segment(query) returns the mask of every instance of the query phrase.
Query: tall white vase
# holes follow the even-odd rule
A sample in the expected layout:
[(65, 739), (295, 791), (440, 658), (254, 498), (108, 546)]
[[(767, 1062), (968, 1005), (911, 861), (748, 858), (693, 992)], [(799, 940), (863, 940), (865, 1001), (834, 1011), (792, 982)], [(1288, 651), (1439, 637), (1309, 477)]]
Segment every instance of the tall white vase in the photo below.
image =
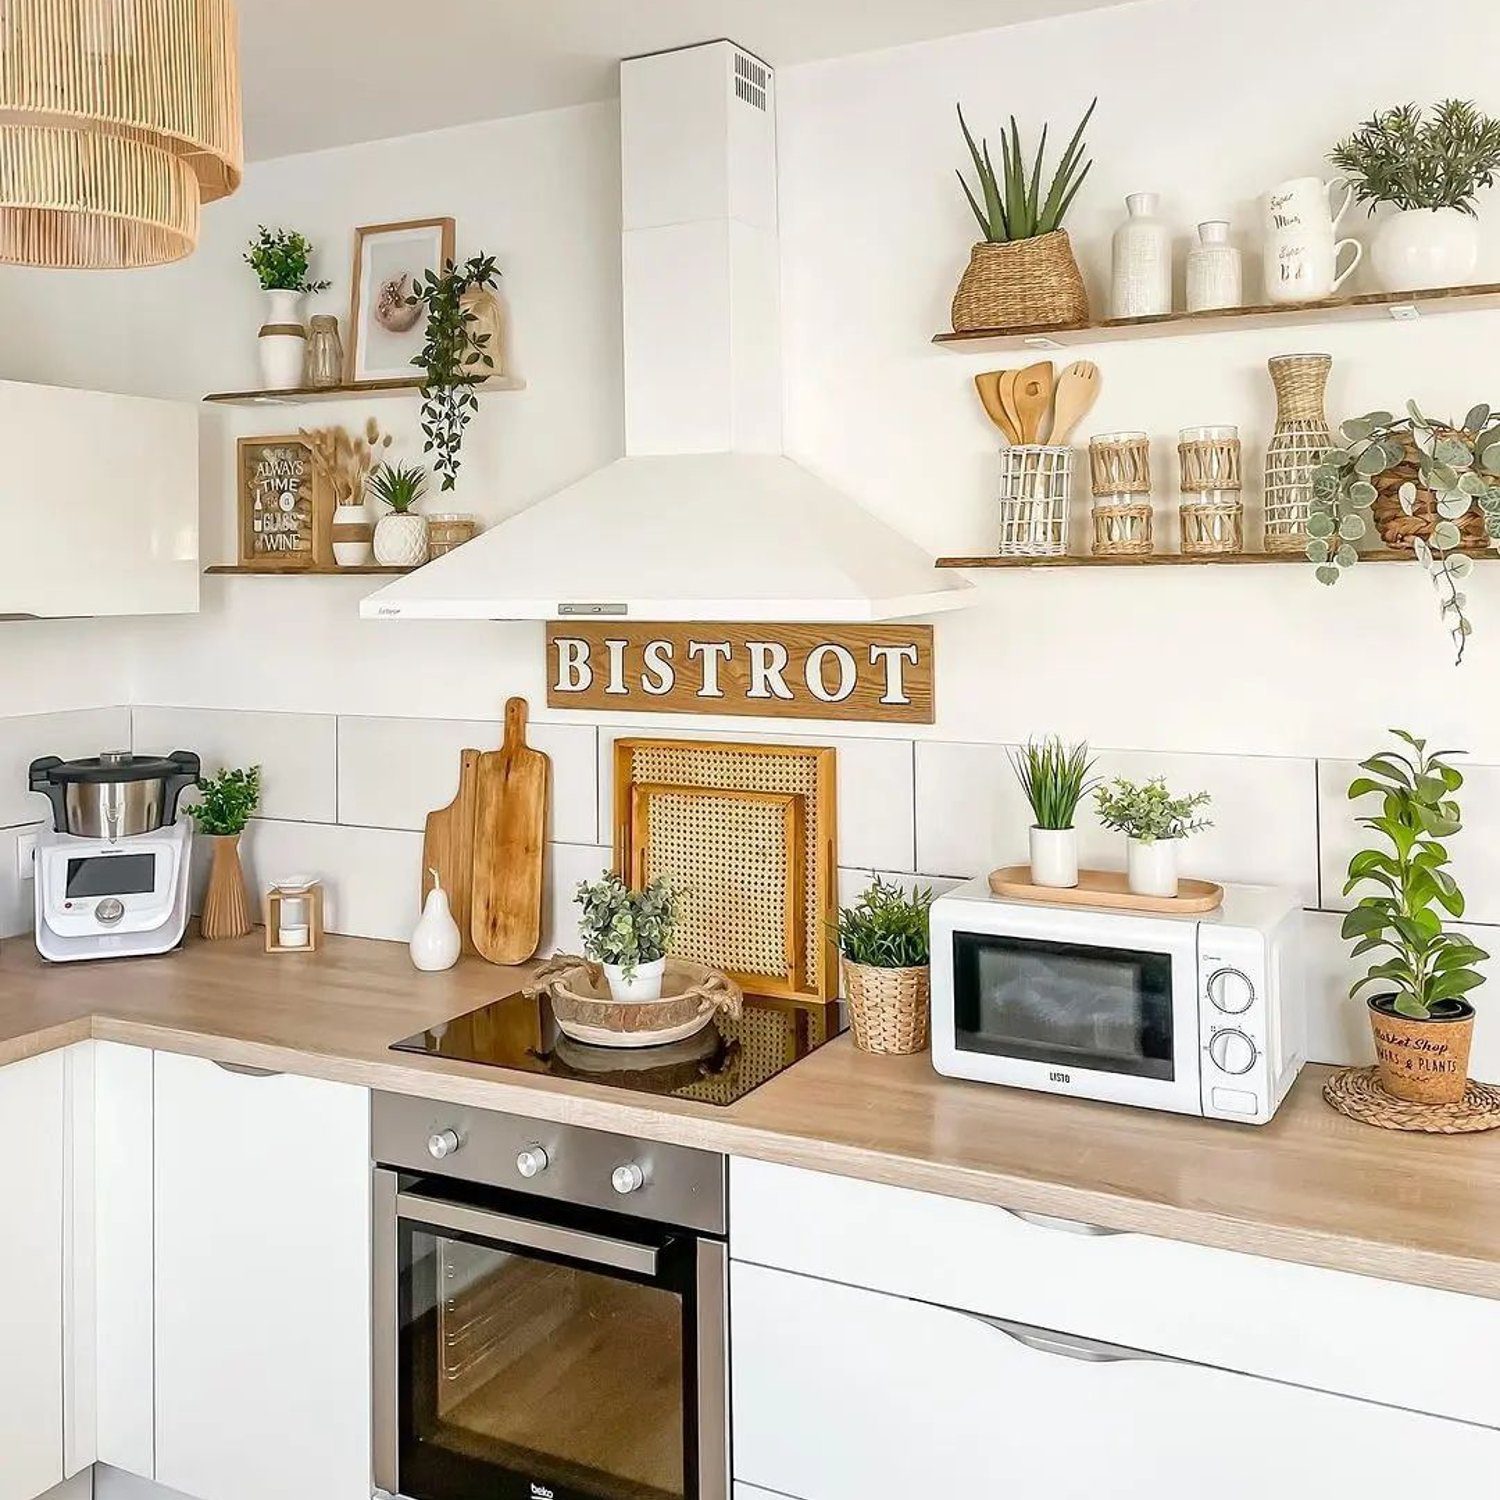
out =
[(303, 385), (306, 360), (307, 336), (303, 320), (303, 294), (294, 290), (270, 289), (265, 292), (266, 308), (264, 321), (259, 331), (258, 348), (262, 387), (268, 390), (289, 390)]
[(1128, 318), (1162, 315), (1172, 312), (1172, 269), (1171, 232), (1165, 221), (1156, 216), (1160, 197), (1153, 193), (1137, 193), (1126, 196), (1127, 218), (1116, 230), (1112, 242), (1112, 280), (1111, 317)]

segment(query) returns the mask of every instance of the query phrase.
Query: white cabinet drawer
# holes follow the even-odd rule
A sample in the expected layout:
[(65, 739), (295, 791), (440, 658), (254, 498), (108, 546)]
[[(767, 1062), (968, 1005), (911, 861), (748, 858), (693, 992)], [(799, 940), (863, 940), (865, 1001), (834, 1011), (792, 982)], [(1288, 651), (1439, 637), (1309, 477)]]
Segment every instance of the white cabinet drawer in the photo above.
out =
[(812, 1500), (909, 1500), (915, 1496), (1043, 1496), (1053, 1500), (1097, 1500), (1097, 1496), (1150, 1495), (1153, 1500), (1264, 1500), (1267, 1495), (1361, 1495), (1364, 1500), (1408, 1500), (1415, 1470), (1434, 1492), (1483, 1493), (1500, 1463), (1500, 1432), (1147, 1354), (1065, 1338), (944, 1308), (739, 1263), (732, 1269), (734, 1471), (746, 1484)]
[[(737, 1158), (731, 1164), (730, 1252), (734, 1258), (1277, 1379), (1500, 1427), (1500, 1302), (1134, 1234), (1086, 1234), (1031, 1222), (995, 1207)], [(1402, 1338), (1400, 1360), (1390, 1357), (1392, 1328), (1421, 1329), (1420, 1337)]]

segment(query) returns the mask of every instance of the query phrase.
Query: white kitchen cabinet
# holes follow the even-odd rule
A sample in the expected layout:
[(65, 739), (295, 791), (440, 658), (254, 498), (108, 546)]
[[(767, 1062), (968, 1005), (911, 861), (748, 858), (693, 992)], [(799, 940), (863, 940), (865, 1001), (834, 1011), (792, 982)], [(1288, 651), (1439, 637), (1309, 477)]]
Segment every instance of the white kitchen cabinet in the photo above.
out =
[(364, 1089), (323, 1081), (227, 1070), (207, 1060), (160, 1053), (155, 1058), (155, 1316), (156, 1480), (202, 1500), (368, 1500), (371, 1489), (369, 1100)]
[(0, 1218), (0, 1500), (31, 1500), (63, 1482), (64, 1219), (67, 1131), (63, 1053), (59, 1050), (0, 1067), (0, 1182), (4, 1205)]
[(0, 614), (45, 617), (194, 612), (198, 607), (199, 417), (195, 405), (57, 387), (0, 381), (0, 430), (6, 459), (0, 474), (0, 532), (19, 541), (0, 550)]
[(1480, 1493), (1500, 1467), (1500, 1432), (1064, 1335), (740, 1262), (732, 1269), (735, 1476), (801, 1500), (909, 1500), (913, 1496), (1048, 1496), (1052, 1500), (1088, 1500), (1127, 1492), (1165, 1500), (1253, 1500), (1294, 1491), (1300, 1495), (1361, 1495), (1367, 1500), (1406, 1500), (1416, 1471), (1434, 1492)]

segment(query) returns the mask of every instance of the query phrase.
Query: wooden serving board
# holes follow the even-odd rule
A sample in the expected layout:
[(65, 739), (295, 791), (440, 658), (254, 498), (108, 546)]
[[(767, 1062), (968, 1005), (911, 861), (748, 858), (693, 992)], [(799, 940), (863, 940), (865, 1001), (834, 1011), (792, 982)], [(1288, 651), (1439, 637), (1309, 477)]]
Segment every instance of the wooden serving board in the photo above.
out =
[(451, 913), (461, 935), (463, 952), (472, 954), (476, 951), (470, 929), (477, 775), (481, 752), (475, 749), (464, 749), (461, 754), (458, 792), (450, 805), (427, 814), (424, 837), (422, 871), (422, 904), (430, 889), (431, 871), (435, 869), (448, 899)]
[(1212, 882), (1182, 878), (1176, 898), (1144, 896), (1129, 891), (1125, 873), (1113, 871), (1079, 870), (1079, 884), (1072, 888), (1041, 886), (1031, 882), (1029, 865), (1018, 865), (995, 870), (988, 876), (992, 894), (1005, 899), (1177, 915), (1201, 914), (1217, 910), (1222, 904), (1225, 895), (1222, 886)]
[(550, 764), (547, 756), (525, 744), (527, 704), (521, 697), (506, 702), (504, 739), (500, 749), (480, 755), (476, 775), (473, 884), (470, 931), (477, 952), (492, 963), (512, 965), (533, 957), (540, 943), (547, 800)]

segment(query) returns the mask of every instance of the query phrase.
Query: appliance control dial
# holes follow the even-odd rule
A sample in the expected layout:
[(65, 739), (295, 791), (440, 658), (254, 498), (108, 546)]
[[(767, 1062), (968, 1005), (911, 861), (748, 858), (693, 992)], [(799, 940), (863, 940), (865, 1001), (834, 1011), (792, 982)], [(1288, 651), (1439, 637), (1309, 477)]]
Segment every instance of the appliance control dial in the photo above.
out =
[(531, 1179), (546, 1171), (550, 1163), (548, 1153), (541, 1145), (534, 1144), (519, 1151), (516, 1160), (516, 1169), (523, 1178)]
[(1219, 1011), (1231, 1014), (1239, 1014), (1249, 1009), (1256, 997), (1254, 987), (1247, 975), (1237, 969), (1225, 967), (1215, 971), (1206, 983), (1209, 1000)]
[(433, 1158), (441, 1160), (460, 1150), (461, 1141), (456, 1131), (452, 1129), (445, 1129), (430, 1136), (427, 1143), (428, 1152)]
[(611, 1183), (615, 1193), (626, 1195), (639, 1190), (645, 1184), (645, 1173), (639, 1164), (632, 1162), (617, 1167), (612, 1174)]
[(123, 917), (125, 909), (122, 902), (116, 897), (106, 897), (98, 902), (94, 910), (95, 919), (103, 925), (110, 926), (117, 924)]
[(1253, 1067), (1258, 1056), (1256, 1046), (1249, 1036), (1237, 1029), (1225, 1029), (1217, 1032), (1211, 1037), (1208, 1048), (1211, 1059), (1222, 1072), (1233, 1075), (1244, 1074)]

